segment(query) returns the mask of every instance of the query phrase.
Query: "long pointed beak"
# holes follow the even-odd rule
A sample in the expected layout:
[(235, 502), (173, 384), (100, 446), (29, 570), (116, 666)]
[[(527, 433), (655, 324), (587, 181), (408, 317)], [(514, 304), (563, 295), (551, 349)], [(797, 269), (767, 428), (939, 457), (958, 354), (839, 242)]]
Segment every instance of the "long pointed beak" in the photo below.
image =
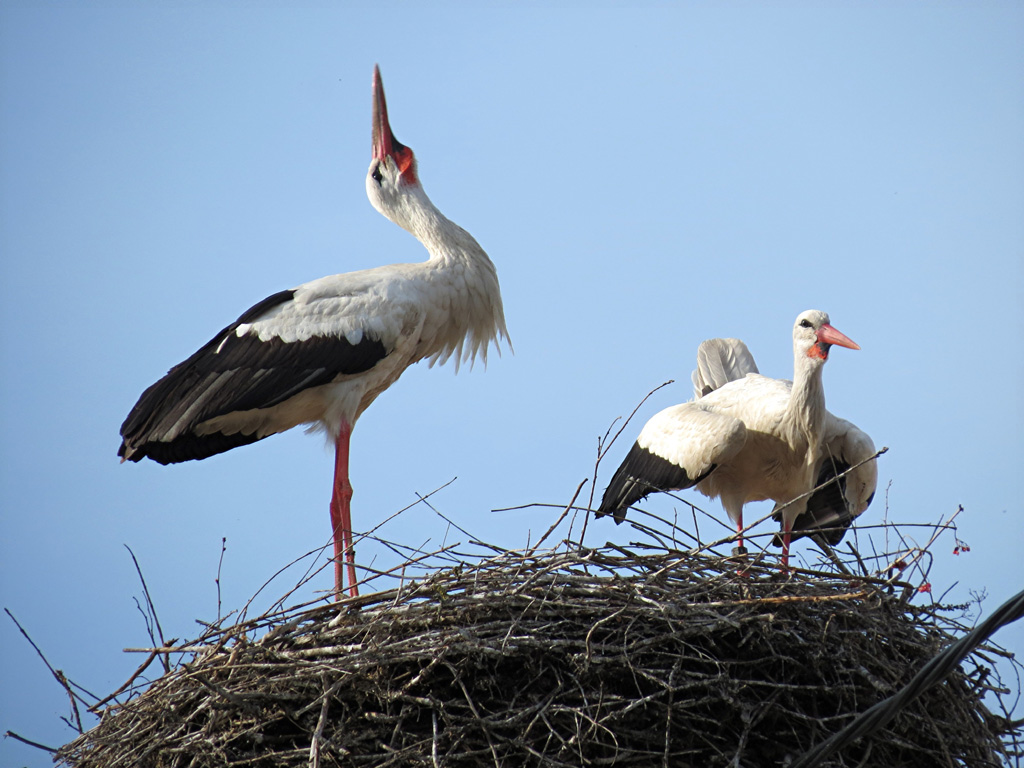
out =
[(393, 155), (396, 141), (391, 130), (388, 119), (387, 108), (383, 86), (378, 65), (375, 65), (373, 80), (372, 146), (373, 158), (380, 161), (386, 156)]
[(842, 333), (830, 325), (826, 323), (817, 331), (817, 338), (819, 342), (841, 346), (856, 350), (861, 349), (858, 345)]

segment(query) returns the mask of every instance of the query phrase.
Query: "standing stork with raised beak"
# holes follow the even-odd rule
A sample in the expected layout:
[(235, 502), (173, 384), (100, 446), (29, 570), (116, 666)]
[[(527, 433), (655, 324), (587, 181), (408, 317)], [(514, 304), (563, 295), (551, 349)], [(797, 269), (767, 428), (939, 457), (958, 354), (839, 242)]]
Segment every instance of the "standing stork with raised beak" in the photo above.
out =
[(412, 150), (396, 139), (390, 126), (379, 68), (374, 69), (373, 85), (372, 159), (366, 178), (367, 197), (379, 212), (417, 238), (430, 254), (422, 263), (397, 264), (326, 277), (274, 294), (253, 306), (196, 352), (145, 391), (121, 427), (122, 443), (117, 455), (136, 462), (146, 457), (165, 464), (205, 458), (304, 424), (324, 429), (335, 448), (334, 482), (330, 509), (334, 546), (336, 593), (342, 596), (346, 563), (350, 594), (357, 594), (350, 506), (352, 491), (348, 470), (351, 431), (362, 412), (410, 366), (426, 358), (431, 365), (453, 358), (456, 364), (485, 358), (490, 344), (509, 343), (496, 269), (474, 237), (441, 214), (423, 191)]

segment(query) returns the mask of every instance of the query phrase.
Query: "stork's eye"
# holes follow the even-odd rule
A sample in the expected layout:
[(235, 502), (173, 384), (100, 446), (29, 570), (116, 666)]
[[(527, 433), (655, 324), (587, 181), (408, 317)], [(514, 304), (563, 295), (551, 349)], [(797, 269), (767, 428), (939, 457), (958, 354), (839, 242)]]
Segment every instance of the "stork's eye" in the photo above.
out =
[(801, 327), (810, 328), (812, 327), (812, 323), (808, 320), (806, 319), (802, 319), (799, 324)]
[(378, 163), (374, 168), (373, 173), (372, 171), (371, 177), (376, 181), (379, 186), (382, 181), (382, 175), (380, 171), (380, 166)]

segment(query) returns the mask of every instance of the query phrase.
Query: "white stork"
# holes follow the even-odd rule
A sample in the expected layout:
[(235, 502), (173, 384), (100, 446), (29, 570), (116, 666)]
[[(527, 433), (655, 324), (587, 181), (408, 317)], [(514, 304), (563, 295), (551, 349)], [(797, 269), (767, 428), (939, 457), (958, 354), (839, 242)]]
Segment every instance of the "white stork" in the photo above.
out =
[(137, 463), (146, 456), (162, 464), (205, 458), (304, 424), (324, 429), (335, 446), (334, 484), (330, 508), (334, 545), (336, 591), (342, 595), (344, 578), (342, 559), (347, 563), (350, 593), (356, 595), (348, 468), (350, 434), (360, 414), (411, 365), (426, 358), (431, 366), (454, 358), (455, 364), (485, 357), (492, 341), (500, 353), (500, 339), (509, 342), (495, 266), (471, 235), (438, 212), (421, 187), (412, 150), (398, 142), (391, 131), (379, 69), (375, 67), (373, 83), (372, 158), (366, 180), (367, 195), (376, 210), (420, 240), (430, 254), (427, 262), (393, 265), (325, 277), (273, 295), (256, 304), (194, 354), (145, 391), (120, 428), (123, 441), (117, 455)]
[[(821, 374), (832, 344), (859, 350), (856, 344), (830, 325), (827, 313), (811, 309), (799, 315), (794, 326), (794, 381), (761, 377), (745, 343), (736, 339), (713, 339), (700, 344), (697, 369), (693, 374), (695, 400), (659, 411), (646, 425), (607, 487), (597, 515), (611, 514), (621, 524), (629, 506), (653, 492), (694, 488), (710, 498), (719, 497), (740, 535), (738, 543), (742, 553), (743, 507), (748, 501), (776, 500), (776, 519), (782, 519), (783, 567), (787, 567), (791, 535), (819, 534), (832, 545), (838, 544), (853, 519), (865, 511), (873, 497), (877, 480), (876, 461), (868, 461), (838, 480), (835, 476), (874, 456), (875, 449), (870, 437), (850, 423), (826, 411)], [(810, 495), (810, 490), (825, 483), (830, 484)]]

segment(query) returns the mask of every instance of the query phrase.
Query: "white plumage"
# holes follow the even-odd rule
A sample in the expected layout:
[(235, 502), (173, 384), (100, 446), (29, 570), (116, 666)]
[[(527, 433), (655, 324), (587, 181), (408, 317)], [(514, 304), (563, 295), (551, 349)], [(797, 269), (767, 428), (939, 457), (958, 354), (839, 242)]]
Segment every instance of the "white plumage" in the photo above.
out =
[(431, 366), (455, 358), (455, 364), (486, 358), (489, 346), (508, 339), (496, 270), (487, 255), (471, 235), (443, 216), (431, 202), (419, 182), (413, 151), (396, 140), (391, 130), (379, 70), (375, 68), (373, 84), (373, 152), (365, 184), (373, 207), (421, 241), (430, 255), (426, 262), (394, 265), (325, 277), (276, 294), (255, 305), (146, 391), (122, 425), (119, 455), (134, 462), (147, 457), (164, 464), (207, 457), (305, 423), (324, 428), (336, 447), (334, 490), (331, 503), (332, 530), (334, 534), (336, 587), (340, 595), (344, 578), (341, 559), (346, 559), (351, 592), (356, 593), (351, 533), (348, 455), (350, 432), (361, 413), (411, 365), (426, 358)]
[(758, 373), (758, 369), (754, 360), (745, 343), (738, 339), (724, 338), (706, 340), (698, 347), (697, 358), (697, 367), (692, 374), (695, 400), (717, 389), (732, 381), (740, 379), (750, 373)]
[[(621, 523), (629, 506), (652, 492), (694, 487), (709, 498), (719, 498), (739, 532), (743, 528), (742, 508), (747, 502), (769, 499), (777, 501), (777, 519), (782, 519), (783, 564), (787, 565), (791, 534), (818, 533), (835, 545), (854, 518), (864, 512), (873, 497), (877, 480), (876, 461), (869, 461), (838, 480), (835, 476), (872, 457), (876, 451), (870, 438), (852, 424), (826, 411), (821, 374), (832, 344), (860, 348), (830, 325), (828, 315), (815, 309), (801, 313), (793, 327), (794, 381), (779, 380), (761, 376), (745, 344), (737, 339), (714, 339), (704, 342), (698, 351), (698, 366), (693, 375), (695, 400), (665, 409), (649, 420), (606, 490), (597, 515), (612, 514)], [(805, 495), (822, 483), (829, 484), (813, 494)]]

